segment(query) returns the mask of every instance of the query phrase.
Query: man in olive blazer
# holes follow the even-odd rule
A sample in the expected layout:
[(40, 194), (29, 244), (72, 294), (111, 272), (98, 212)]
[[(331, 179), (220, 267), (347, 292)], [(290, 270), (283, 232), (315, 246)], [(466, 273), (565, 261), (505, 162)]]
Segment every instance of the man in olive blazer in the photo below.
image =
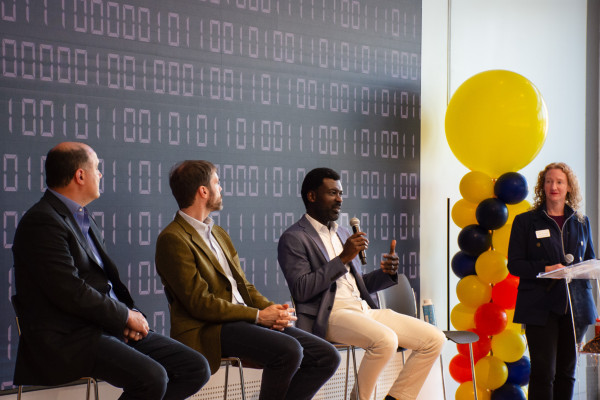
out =
[(210, 212), (222, 209), (221, 189), (215, 166), (207, 161), (184, 161), (173, 168), (170, 174), (171, 189), (180, 209), (173, 220), (159, 235), (156, 248), (156, 265), (171, 306), (171, 336), (202, 353), (208, 360), (213, 374), (218, 369), (221, 357), (235, 356), (259, 365), (263, 368), (260, 399), (311, 399), (318, 390), (335, 372), (340, 360), (337, 350), (327, 342), (311, 334), (291, 326), (291, 322), (296, 319), (287, 305), (275, 304), (263, 296), (246, 278), (240, 266), (238, 255), (228, 234), (209, 217)]

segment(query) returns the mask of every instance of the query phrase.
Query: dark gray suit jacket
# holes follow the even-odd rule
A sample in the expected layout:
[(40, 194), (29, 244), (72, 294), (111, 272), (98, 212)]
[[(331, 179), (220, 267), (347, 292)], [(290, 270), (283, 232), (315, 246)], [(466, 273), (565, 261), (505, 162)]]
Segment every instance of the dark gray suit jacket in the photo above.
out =
[[(16, 290), (20, 305), (20, 324), (23, 332), (20, 338), (13, 384), (55, 385), (68, 382), (91, 374), (95, 357), (95, 343), (103, 332), (122, 338), (128, 315), (128, 308), (134, 308), (133, 301), (126, 287), (120, 280), (116, 266), (107, 254), (101, 234), (94, 221), (90, 221), (90, 234), (103, 260), (104, 270), (96, 261), (91, 249), (71, 213), (62, 201), (49, 191), (21, 219), (16, 231), (13, 246)], [(106, 295), (109, 289), (109, 276), (119, 302)]]
[[(325, 337), (327, 330), (328, 320), (334, 301), (337, 287), (336, 280), (347, 272), (346, 268), (338, 256), (330, 260), (325, 247), (317, 232), (304, 215), (300, 220), (285, 231), (279, 240), (278, 249), (278, 260), (289, 287), (295, 303), (298, 318), (297, 327), (321, 337)], [(378, 308), (370, 294), (397, 284), (397, 275), (391, 276), (379, 269), (363, 275), (358, 257), (351, 261), (350, 269), (355, 278), (362, 298), (368, 303), (371, 308)], [(351, 234), (348, 230), (340, 226), (337, 232), (343, 244)]]

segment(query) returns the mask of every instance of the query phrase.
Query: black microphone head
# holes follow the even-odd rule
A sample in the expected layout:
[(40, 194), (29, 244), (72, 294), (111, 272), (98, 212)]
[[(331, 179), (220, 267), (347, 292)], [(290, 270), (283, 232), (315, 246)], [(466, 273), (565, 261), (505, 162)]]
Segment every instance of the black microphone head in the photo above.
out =
[(360, 222), (358, 218), (354, 217), (352, 218), (351, 218), (349, 222), (352, 227), (358, 227), (360, 224)]
[(570, 264), (574, 261), (574, 256), (571, 254), (566, 254), (565, 256), (565, 260), (568, 266)]

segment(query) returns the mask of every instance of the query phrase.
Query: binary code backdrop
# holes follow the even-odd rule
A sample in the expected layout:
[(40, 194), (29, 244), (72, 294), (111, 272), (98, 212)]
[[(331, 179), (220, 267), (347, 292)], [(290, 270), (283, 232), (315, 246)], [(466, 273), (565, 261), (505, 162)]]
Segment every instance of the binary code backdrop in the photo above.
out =
[(268, 297), (282, 303), (290, 297), (275, 257), (279, 235), (304, 213), (298, 189), (307, 170), (326, 165), (340, 171), (345, 192), (341, 224), (357, 215), (370, 239), (369, 268), (375, 268), (394, 237), (403, 268), (416, 288), (419, 283), (419, 201), (421, 0), (0, 0), (1, 67), (0, 80), (0, 130), (2, 235), (0, 297), (1, 388), (10, 388), (18, 339), (9, 298), (14, 293), (11, 244), (20, 217), (45, 190), (43, 164), (47, 150), (60, 141), (83, 141), (93, 146), (101, 160), (101, 198), (90, 205), (125, 282), (157, 331), (169, 334), (167, 303), (153, 262), (156, 235), (172, 218), (177, 208), (168, 188), (168, 172), (174, 163), (183, 159), (207, 159), (218, 165), (223, 188), (224, 210), (212, 217), (231, 234), (248, 278)]

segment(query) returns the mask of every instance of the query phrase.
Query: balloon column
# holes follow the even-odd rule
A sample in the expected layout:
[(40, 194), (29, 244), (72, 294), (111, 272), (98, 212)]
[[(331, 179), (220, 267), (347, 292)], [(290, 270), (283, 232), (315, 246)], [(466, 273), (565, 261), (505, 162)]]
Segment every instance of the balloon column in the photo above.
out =
[[(453, 206), (451, 216), (455, 224), (461, 228), (458, 238), (459, 251), (452, 257), (451, 268), (459, 280), (456, 291), (459, 302), (451, 311), (451, 322), (456, 329), (476, 332), (480, 338), (473, 348), (478, 399), (526, 399), (522, 386), (529, 381), (529, 359), (525, 356), (526, 344), (520, 325), (512, 323), (519, 279), (508, 273), (507, 264), (508, 243), (514, 216), (528, 210), (531, 206), (525, 199), (528, 193), (526, 179), (517, 171), (533, 160), (543, 146), (547, 130), (547, 110), (540, 92), (529, 80), (514, 72), (502, 70), (492, 70), (477, 74), (465, 81), (455, 92), (448, 106), (445, 123), (447, 141), (454, 155), (470, 170), (460, 181), (459, 189), (462, 196)], [(457, 345), (458, 354), (449, 363), (450, 374), (460, 385), (454, 397), (458, 400), (474, 399), (468, 345)]]

